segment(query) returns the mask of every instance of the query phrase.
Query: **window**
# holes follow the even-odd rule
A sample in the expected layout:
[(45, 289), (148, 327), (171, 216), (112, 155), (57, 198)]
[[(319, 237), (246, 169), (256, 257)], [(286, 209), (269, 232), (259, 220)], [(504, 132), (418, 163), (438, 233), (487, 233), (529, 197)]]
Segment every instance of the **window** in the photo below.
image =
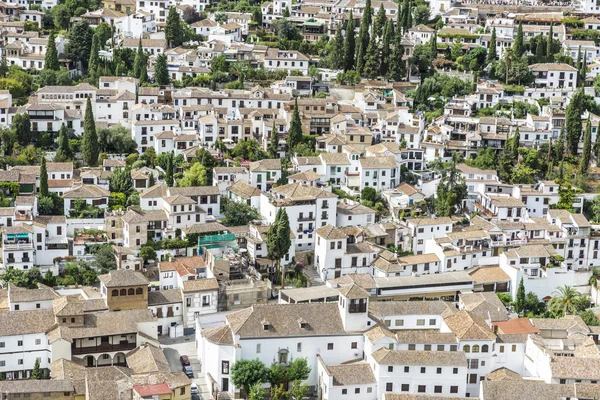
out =
[(453, 374), (458, 374), (458, 368), (453, 368)]
[(229, 361), (222, 361), (222, 374), (228, 374), (229, 372)]
[(143, 288), (137, 288), (136, 290), (136, 294), (143, 294)]
[(327, 349), (329, 350), (333, 350), (334, 348), (334, 344), (332, 343), (328, 343), (327, 345)]
[(477, 369), (479, 365), (479, 360), (477, 359), (468, 359), (468, 365), (467, 365), (469, 369)]
[(5, 342), (0, 342), (0, 348), (4, 348), (5, 346)]
[(393, 372), (393, 366), (388, 366), (388, 372)]
[(386, 391), (388, 392), (392, 392), (393, 390), (393, 383), (391, 382), (387, 382), (386, 385)]
[(367, 389), (367, 393), (372, 393), (372, 387), (368, 387)]
[(23, 359), (18, 359), (18, 365), (23, 365)]
[(0, 361), (0, 366), (3, 367), (6, 365), (5, 362), (6, 361)]
[(512, 350), (510, 351), (515, 352), (517, 351), (517, 345), (515, 344), (512, 345)]
[(481, 349), (482, 352), (484, 353), (488, 353), (489, 351), (489, 346), (487, 345), (483, 345)]
[(425, 393), (426, 391), (426, 386), (424, 385), (418, 385), (418, 393)]
[(430, 319), (429, 321), (429, 325), (431, 326), (435, 326), (436, 324), (436, 319)]
[(404, 373), (409, 373), (410, 369), (410, 368), (409, 366), (405, 366), (404, 369)]
[(426, 344), (425, 346), (424, 344), (424, 350), (427, 351), (431, 351), (431, 346), (430, 344)]
[(398, 319), (396, 320), (395, 321), (395, 326), (400, 327), (404, 325), (404, 321), (402, 319)]
[(402, 384), (401, 387), (401, 391), (403, 392), (407, 392), (411, 389), (410, 388), (409, 384)]
[(442, 386), (434, 386), (434, 393), (442, 393)]
[(409, 344), (408, 349), (409, 350), (416, 350), (416, 345), (414, 344)]
[(260, 343), (256, 345), (256, 353), (259, 354), (260, 354), (261, 350), (261, 345)]
[(424, 326), (425, 324), (425, 319), (417, 319), (417, 326)]
[(357, 342), (352, 342), (351, 345), (351, 349), (357, 349)]
[(18, 341), (18, 345), (19, 347), (23, 346), (23, 341), (21, 340)]
[(504, 353), (504, 346), (502, 345), (500, 346), (499, 347), (499, 351), (500, 353)]
[(355, 394), (360, 394), (360, 388), (355, 388)]
[(297, 344), (297, 352), (301, 352), (302, 350), (302, 343), (300, 342), (298, 343)]
[(346, 395), (347, 393), (347, 389), (342, 389), (342, 395)]
[(445, 350), (445, 346), (443, 345), (437, 345), (437, 351), (443, 351)]
[(129, 288), (131, 289), (128, 289), (128, 295), (133, 295), (135, 294), (135, 290), (133, 288)]
[(35, 339), (35, 345), (40, 345), (41, 343), (41, 339)]
[(469, 374), (468, 377), (468, 383), (471, 384), (477, 384), (477, 374)]
[(180, 390), (180, 395), (185, 395), (185, 387), (181, 387)]
[(426, 372), (426, 367), (421, 367), (420, 372), (423, 374), (427, 373)]
[(470, 353), (470, 346), (468, 345), (464, 345), (463, 348), (463, 352), (468, 353)]
[(473, 353), (479, 353), (479, 349), (480, 349), (479, 345), (473, 345), (472, 350)]
[(451, 386), (450, 389), (450, 393), (454, 394), (458, 393), (458, 386)]
[(442, 374), (442, 369), (443, 368), (439, 367), (436, 369), (436, 373), (438, 374)]

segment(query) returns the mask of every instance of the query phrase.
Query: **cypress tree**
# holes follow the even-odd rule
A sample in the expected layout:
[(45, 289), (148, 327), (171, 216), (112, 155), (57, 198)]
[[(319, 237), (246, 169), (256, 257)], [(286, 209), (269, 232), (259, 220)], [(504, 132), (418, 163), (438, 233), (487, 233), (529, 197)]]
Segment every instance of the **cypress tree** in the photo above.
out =
[(281, 285), (284, 286), (285, 278), (285, 272), (283, 268), (281, 268), (281, 260), (288, 252), (291, 245), (289, 219), (285, 208), (281, 207), (277, 212), (275, 220), (268, 230), (267, 237), (267, 256), (276, 262), (277, 268), (276, 279), (281, 278)]
[(398, 27), (395, 33), (394, 42), (389, 61), (388, 70), (388, 78), (395, 81), (400, 81), (404, 78), (405, 74), (405, 63), (403, 59), (404, 51), (402, 44), (402, 30)]
[(514, 136), (513, 136), (510, 147), (511, 149), (511, 155), (513, 159), (516, 163), (517, 160), (519, 155), (518, 150), (520, 146), (520, 136), (519, 127), (517, 126), (515, 130)]
[(576, 60), (576, 64), (573, 66), (579, 70), (580, 70), (581, 66), (581, 46), (579, 46), (578, 51), (578, 55)]
[(585, 86), (585, 82), (587, 73), (587, 65), (586, 61), (587, 55), (587, 51), (584, 51), (584, 56), (582, 60), (578, 78), (579, 78), (580, 86)]
[(367, 48), (365, 56), (365, 63), (363, 72), (364, 76), (370, 79), (373, 79), (377, 77), (379, 70), (379, 51), (378, 46), (375, 39), (375, 35), (372, 35), (371, 39)]
[(375, 22), (373, 24), (373, 33), (377, 38), (382, 37), (384, 27), (387, 21), (384, 7), (382, 2), (375, 18)]
[(373, 10), (371, 4), (371, 0), (366, 0), (365, 4), (365, 8), (363, 14), (361, 22), (361, 27), (364, 21), (367, 23), (367, 27), (371, 25), (373, 13)]
[(173, 187), (174, 185), (174, 156), (173, 152), (169, 152), (167, 159), (167, 162), (165, 174), (165, 182), (168, 187)]
[(519, 58), (522, 56), (525, 50), (524, 43), (523, 35), (522, 22), (519, 22), (519, 23), (516, 36), (513, 45), (513, 52), (516, 57)]
[(515, 299), (514, 304), (515, 311), (519, 314), (520, 314), (525, 311), (525, 301), (526, 297), (524, 285), (523, 278), (521, 278), (516, 295)]
[(588, 117), (584, 134), (583, 146), (582, 155), (580, 162), (579, 171), (582, 176), (585, 176), (588, 170), (590, 162), (591, 156), (592, 145), (591, 140), (591, 124), (592, 126), (591, 118)]
[(582, 121), (581, 116), (583, 112), (583, 91), (580, 87), (574, 93), (566, 109), (566, 139), (568, 150), (571, 155), (576, 156), (578, 149), (578, 145), (582, 131)]
[(344, 39), (342, 33), (342, 29), (341, 24), (337, 26), (331, 58), (332, 67), (335, 69), (344, 69)]
[(287, 7), (285, 8), (283, 14), (283, 18), (289, 18), (290, 16), (290, 12), (289, 7), (285, 6)]
[(596, 158), (596, 165), (600, 164), (600, 132), (597, 131), (593, 148), (594, 154)]
[(81, 149), (84, 163), (89, 166), (96, 166), (98, 162), (99, 150), (99, 145), (91, 102), (89, 97), (87, 98), (84, 122), (84, 130), (81, 145)]
[(140, 74), (138, 77), (140, 85), (141, 84), (148, 82), (147, 65), (145, 62), (144, 65), (143, 63), (140, 70)]
[(143, 51), (142, 42), (141, 38), (140, 36), (138, 47), (134, 61), (132, 74), (133, 73), (134, 78), (139, 78), (139, 77), (141, 73), (142, 65), (146, 63), (145, 55)]
[(157, 56), (154, 71), (154, 77), (156, 82), (160, 85), (167, 85), (170, 83), (170, 79), (168, 70), (167, 59), (164, 53), (161, 53)]
[(100, 43), (98, 35), (94, 34), (92, 40), (92, 44), (90, 53), (90, 57), (88, 63), (88, 73), (93, 74), (97, 71), (99, 64), (99, 57)]
[(355, 46), (355, 41), (354, 22), (352, 10), (351, 10), (345, 33), (344, 50), (344, 73), (354, 68)]
[[(362, 75), (367, 51), (370, 40), (369, 29), (369, 24), (365, 22), (364, 14), (359, 30), (358, 43), (357, 48), (356, 67), (356, 71), (361, 75)], [(367, 14), (365, 11), (365, 15)]]
[(565, 145), (566, 142), (565, 137), (565, 127), (564, 125), (561, 129), (557, 143), (556, 148), (555, 159), (557, 160), (561, 160), (564, 158), (565, 150), (566, 152)]
[(549, 30), (548, 41), (547, 39), (546, 48), (546, 58), (547, 62), (552, 63), (554, 60), (554, 56), (552, 51), (553, 43), (553, 24), (551, 23)]
[(412, 8), (413, 10), (412, 0), (409, 0), (409, 6), (408, 11), (406, 15), (407, 15), (406, 27), (406, 31), (408, 31), (412, 26)]
[(302, 127), (299, 112), (298, 102), (296, 96), (295, 101), (294, 109), (287, 136), (287, 144), (289, 152), (293, 151), (296, 145), (298, 145), (302, 139)]
[(46, 160), (44, 156), (42, 156), (40, 168), (40, 196), (46, 197), (49, 195), (48, 180), (48, 175), (46, 163)]
[(155, 181), (154, 174), (152, 173), (150, 173), (148, 179), (148, 187), (151, 187), (155, 185)]
[(279, 146), (278, 145), (279, 141), (276, 127), (275, 120), (273, 120), (272, 129), (270, 140), (267, 150), (268, 153), (270, 158), (279, 158), (278, 155), (278, 150)]
[(404, 0), (402, 6), (401, 12), (398, 21), (398, 27), (402, 27), (403, 34), (404, 33), (406, 33), (408, 28), (407, 27), (408, 15), (407, 15), (410, 11), (410, 7), (409, 0)]
[(494, 62), (496, 60), (497, 54), (496, 31), (495, 26), (492, 31), (490, 42), (488, 47), (487, 62), (488, 63)]
[(437, 48), (437, 32), (434, 32), (429, 44), (430, 46), (431, 57), (434, 59), (437, 58), (438, 49)]
[(73, 158), (73, 154), (70, 145), (68, 137), (67, 129), (65, 124), (62, 124), (59, 132), (58, 143), (58, 147), (55, 158), (57, 162), (58, 161), (70, 160)]
[(390, 49), (391, 41), (393, 37), (393, 24), (389, 19), (385, 24), (383, 32), (382, 41), (381, 59), (380, 70), (380, 76), (386, 76), (388, 70), (388, 66), (390, 61)]
[(60, 68), (56, 46), (55, 41), (55, 35), (51, 33), (48, 39), (44, 63), (44, 67), (45, 69), (58, 71)]
[(536, 62), (543, 63), (545, 60), (546, 49), (545, 42), (545, 38), (541, 35), (540, 34), (538, 44), (536, 48), (536, 52), (535, 57), (536, 55)]
[(168, 15), (166, 20), (165, 31), (165, 37), (171, 47), (175, 47), (179, 46), (184, 43), (185, 37), (185, 32), (183, 26), (182, 20), (177, 12), (175, 7), (170, 7)]

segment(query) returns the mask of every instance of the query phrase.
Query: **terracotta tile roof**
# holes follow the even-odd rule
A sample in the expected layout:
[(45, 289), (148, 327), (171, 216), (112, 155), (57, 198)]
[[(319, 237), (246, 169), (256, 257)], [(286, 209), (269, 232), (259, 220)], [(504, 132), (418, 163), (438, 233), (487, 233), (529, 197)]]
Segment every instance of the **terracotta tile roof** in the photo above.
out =
[(494, 322), (494, 325), (498, 327), (498, 334), (536, 334), (540, 333), (540, 330), (532, 325), (532, 324), (528, 318), (514, 318), (507, 321), (502, 321)]

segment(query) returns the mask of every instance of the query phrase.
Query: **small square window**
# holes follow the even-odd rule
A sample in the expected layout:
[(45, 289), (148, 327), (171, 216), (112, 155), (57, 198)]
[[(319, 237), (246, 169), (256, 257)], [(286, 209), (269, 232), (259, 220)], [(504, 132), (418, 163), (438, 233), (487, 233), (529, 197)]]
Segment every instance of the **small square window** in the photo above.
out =
[(327, 348), (329, 350), (333, 350), (334, 348), (334, 344), (332, 343), (328, 343)]
[(388, 372), (393, 372), (393, 366), (388, 366)]
[(347, 393), (347, 389), (342, 389), (342, 395), (346, 395)]
[(438, 367), (436, 371), (437, 373), (438, 374), (442, 374), (442, 368), (440, 367)]
[(405, 366), (404, 368), (404, 372), (407, 373), (409, 373), (410, 369), (410, 368), (409, 366)]
[(421, 367), (421, 373), (424, 374), (426, 373), (426, 367)]

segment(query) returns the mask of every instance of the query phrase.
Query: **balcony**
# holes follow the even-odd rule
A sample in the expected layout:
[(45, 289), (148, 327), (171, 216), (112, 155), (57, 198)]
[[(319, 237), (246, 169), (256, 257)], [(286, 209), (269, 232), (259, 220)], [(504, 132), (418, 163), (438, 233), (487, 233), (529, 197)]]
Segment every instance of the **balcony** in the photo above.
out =
[(102, 343), (98, 346), (76, 347), (72, 344), (72, 354), (76, 354), (80, 355), (83, 354), (102, 353), (119, 351), (132, 350), (137, 347), (136, 343), (130, 343), (126, 343), (114, 344), (106, 343)]
[(308, 215), (310, 216), (299, 216), (297, 220), (300, 221), (314, 221), (315, 219), (316, 218), (312, 215)]
[(33, 243), (4, 243), (2, 247), (6, 250), (29, 250), (33, 249)]

